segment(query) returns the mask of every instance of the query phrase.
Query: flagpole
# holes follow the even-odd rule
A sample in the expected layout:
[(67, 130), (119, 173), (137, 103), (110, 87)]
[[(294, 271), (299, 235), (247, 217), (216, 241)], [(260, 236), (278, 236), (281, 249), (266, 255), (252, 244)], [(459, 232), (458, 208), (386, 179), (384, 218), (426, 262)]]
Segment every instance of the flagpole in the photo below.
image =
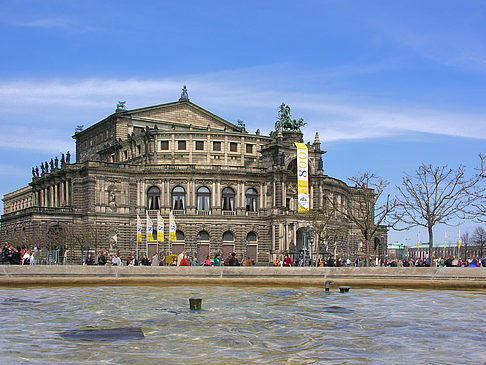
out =
[(460, 259), (460, 250), (462, 242), (461, 239), (461, 232), (459, 228), (459, 239), (458, 243), (457, 258)]
[(445, 229), (445, 234), (444, 249), (444, 258), (446, 257), (446, 253), (447, 237), (447, 232)]

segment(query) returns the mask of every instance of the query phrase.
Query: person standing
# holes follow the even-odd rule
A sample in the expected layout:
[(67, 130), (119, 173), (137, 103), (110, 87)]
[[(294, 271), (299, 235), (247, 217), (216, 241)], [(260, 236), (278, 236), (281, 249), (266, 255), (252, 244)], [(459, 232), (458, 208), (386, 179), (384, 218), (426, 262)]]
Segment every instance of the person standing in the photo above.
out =
[(227, 265), (232, 266), (240, 266), (238, 259), (237, 260), (236, 255), (234, 251), (232, 254), (231, 252), (231, 256), (229, 260), (229, 264)]
[(221, 264), (221, 259), (219, 254), (216, 254), (213, 260), (213, 266), (220, 266)]
[(93, 265), (95, 264), (94, 260), (89, 252), (85, 261), (85, 264), (88, 265)]
[(141, 261), (141, 264), (144, 266), (150, 266), (150, 260), (146, 257), (148, 256), (144, 255)]
[(98, 259), (98, 265), (102, 266), (106, 265), (106, 259), (105, 252), (100, 252)]
[(159, 254), (155, 253), (154, 254), (152, 257), (151, 262), (151, 266), (159, 266), (159, 262), (158, 255)]
[(180, 266), (181, 263), (183, 258), (184, 258), (184, 251), (183, 251), (178, 255), (177, 262), (177, 266)]

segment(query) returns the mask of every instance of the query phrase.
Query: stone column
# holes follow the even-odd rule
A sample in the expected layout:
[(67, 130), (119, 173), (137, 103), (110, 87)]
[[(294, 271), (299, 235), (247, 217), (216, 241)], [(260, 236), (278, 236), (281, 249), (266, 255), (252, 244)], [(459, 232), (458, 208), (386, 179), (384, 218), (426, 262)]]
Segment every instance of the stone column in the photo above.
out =
[(284, 181), (282, 181), (282, 206), (286, 207), (286, 186)]
[(165, 205), (170, 209), (172, 208), (170, 199), (171, 197), (171, 193), (169, 185), (169, 181), (167, 180), (164, 181), (164, 182), (166, 194), (165, 199)]
[(310, 201), (309, 199), (309, 205), (310, 209), (314, 209), (315, 208), (314, 205), (314, 200), (313, 196), (314, 188), (313, 184), (310, 185), (309, 197)]

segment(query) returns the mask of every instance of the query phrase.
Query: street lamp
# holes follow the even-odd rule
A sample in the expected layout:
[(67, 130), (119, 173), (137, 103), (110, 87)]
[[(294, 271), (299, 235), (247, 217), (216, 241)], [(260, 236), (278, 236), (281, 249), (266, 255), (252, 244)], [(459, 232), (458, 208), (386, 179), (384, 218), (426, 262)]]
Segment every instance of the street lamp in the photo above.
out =
[[(196, 236), (196, 246), (197, 252), (199, 252), (200, 242), (201, 240), (201, 236), (199, 232)], [(191, 244), (191, 254), (193, 261), (194, 259), (194, 252)], [(197, 261), (199, 258), (200, 257), (197, 257)], [(199, 265), (199, 262), (198, 263)]]
[(306, 239), (307, 249), (309, 250), (310, 260), (310, 266), (313, 265), (313, 249), (314, 237), (315, 231), (313, 227), (311, 226), (312, 227), (308, 227), (306, 231), (307, 235)]

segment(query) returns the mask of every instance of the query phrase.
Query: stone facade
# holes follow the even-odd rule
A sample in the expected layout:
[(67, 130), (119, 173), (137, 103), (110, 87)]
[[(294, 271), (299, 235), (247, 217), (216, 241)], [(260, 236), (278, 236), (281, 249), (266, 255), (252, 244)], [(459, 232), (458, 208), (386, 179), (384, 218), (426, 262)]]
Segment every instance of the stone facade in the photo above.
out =
[[(251, 256), (257, 263), (266, 264), (288, 252), (295, 255), (311, 246), (314, 257), (332, 254), (353, 259), (360, 254), (362, 238), (354, 226), (335, 217), (327, 226), (326, 232), (336, 232), (331, 236), (322, 232), (310, 238), (309, 227), (319, 226), (319, 216), (309, 216), (297, 213), (297, 171), (295, 142), (304, 142), (300, 130), (278, 130), (265, 137), (258, 131), (253, 134), (205, 110), (186, 99), (176, 102), (133, 110), (119, 109), (105, 119), (73, 135), (76, 142), (76, 159), (74, 163), (62, 161), (61, 166), (34, 176), (29, 186), (4, 196), (4, 212), (1, 223), (2, 241), (13, 240), (20, 246), (58, 246), (77, 255), (85, 249), (119, 251), (124, 258), (138, 249), (140, 255), (157, 251), (162, 254), (177, 253), (183, 249), (195, 256), (213, 255), (218, 252), (225, 256), (234, 250), (238, 257)], [(353, 188), (324, 174), (320, 141), (316, 133), (313, 144), (309, 143), (309, 188), (311, 212), (326, 212), (326, 197), (332, 196), (339, 204), (351, 204), (356, 198)], [(144, 221), (147, 214), (156, 222), (157, 211), (164, 217), (166, 241), (153, 246), (144, 243), (136, 244), (136, 223), (138, 214)], [(178, 240), (168, 245), (168, 217), (170, 209), (175, 213)], [(375, 238), (376, 254), (380, 256), (386, 252), (386, 228)]]

